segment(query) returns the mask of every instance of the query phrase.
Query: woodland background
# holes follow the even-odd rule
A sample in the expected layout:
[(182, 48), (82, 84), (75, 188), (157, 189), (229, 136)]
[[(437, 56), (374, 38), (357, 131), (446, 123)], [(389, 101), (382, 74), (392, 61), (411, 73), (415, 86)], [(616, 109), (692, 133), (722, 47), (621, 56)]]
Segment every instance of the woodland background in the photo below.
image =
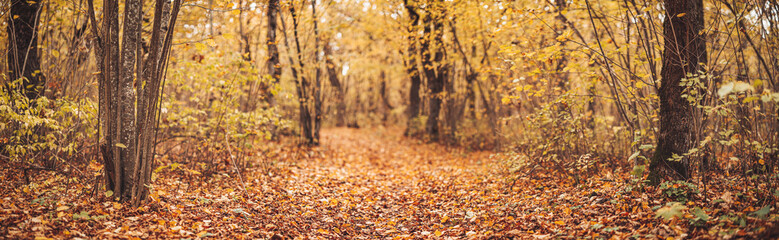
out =
[[(126, 237), (299, 237), (352, 238), (359, 236), (415, 238), (492, 237), (685, 238), (777, 238), (779, 180), (779, 3), (766, 0), (699, 0), (695, 1), (615, 0), (451, 0), (184, 0), (73, 0), (7, 1), (0, 4), (0, 45), (7, 47), (0, 59), (0, 157), (3, 167), (1, 235), (12, 237), (95, 237), (79, 228)], [(345, 196), (317, 197), (320, 190), (340, 188), (345, 181), (324, 177), (339, 172), (364, 181), (370, 193), (356, 194), (387, 209), (406, 205), (385, 199), (392, 190), (409, 194), (412, 203), (430, 201), (428, 208), (441, 211), (404, 220), (385, 217), (400, 214), (398, 209), (378, 215), (378, 206), (358, 206), (329, 221), (293, 218), (309, 210), (319, 213), (344, 203)], [(487, 200), (474, 208), (498, 215), (449, 206), (463, 193), (478, 189)], [(226, 212), (220, 219), (201, 216), (203, 212)], [(401, 187), (406, 179), (425, 189)], [(121, 227), (122, 222), (134, 218), (136, 225)], [(437, 190), (445, 182), (456, 189)], [(431, 171), (420, 176), (415, 167)]]

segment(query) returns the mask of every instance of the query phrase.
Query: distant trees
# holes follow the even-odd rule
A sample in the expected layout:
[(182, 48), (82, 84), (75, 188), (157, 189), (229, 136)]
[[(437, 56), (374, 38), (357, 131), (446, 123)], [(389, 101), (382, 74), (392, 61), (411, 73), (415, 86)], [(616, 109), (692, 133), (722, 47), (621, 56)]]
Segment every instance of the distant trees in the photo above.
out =
[[(89, 0), (89, 13), (92, 24), (92, 29), (96, 36), (96, 58), (98, 63), (100, 140), (100, 147), (104, 163), (106, 186), (106, 190), (112, 191), (118, 199), (138, 205), (149, 195), (149, 185), (153, 168), (155, 139), (162, 83), (173, 36), (173, 28), (181, 4), (180, 0), (171, 3), (165, 0), (155, 0), (154, 17), (148, 50), (144, 59), (141, 34), (143, 11), (143, 0), (126, 0), (123, 24), (119, 25), (119, 6), (117, 0), (106, 0), (103, 4), (103, 11), (102, 25), (97, 22), (93, 1)], [(119, 40), (119, 26), (123, 26), (121, 46)]]
[(706, 64), (706, 44), (705, 35), (700, 34), (704, 27), (703, 0), (665, 0), (666, 19), (663, 23), (664, 47), (661, 72), (662, 80), (658, 95), (660, 100), (660, 109), (659, 114), (660, 120), (656, 151), (650, 162), (650, 181), (657, 183), (664, 177), (670, 177), (676, 179), (686, 179), (690, 177), (687, 158), (681, 156), (695, 146), (692, 113), (694, 108), (689, 101), (682, 96), (685, 87), (681, 85), (682, 79), (698, 74), (705, 70), (702, 64)]
[(40, 6), (40, 0), (11, 0), (11, 4), (9, 20), (7, 27), (8, 44), (7, 61), (10, 79), (12, 81), (23, 78), (23, 84), (19, 87), (22, 87), (26, 97), (31, 99), (36, 98), (42, 93), (46, 80), (40, 69), (40, 61), (38, 53), (38, 33), (37, 29)]
[(336, 118), (336, 126), (342, 127), (346, 125), (346, 107), (344, 99), (345, 95), (344, 87), (343, 87), (339, 78), (339, 74), (336, 70), (336, 66), (332, 56), (333, 52), (333, 48), (332, 44), (328, 41), (326, 41), (326, 45), (323, 47), (323, 51), (325, 63), (326, 70), (328, 75), (328, 79), (330, 84), (335, 90)]

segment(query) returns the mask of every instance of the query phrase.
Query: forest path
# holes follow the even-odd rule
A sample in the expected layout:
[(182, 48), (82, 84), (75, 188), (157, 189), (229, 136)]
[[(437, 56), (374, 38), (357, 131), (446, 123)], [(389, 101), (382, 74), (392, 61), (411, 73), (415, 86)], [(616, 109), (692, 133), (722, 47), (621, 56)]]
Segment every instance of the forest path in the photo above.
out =
[[(492, 158), (490, 152), (471, 152), (403, 137), (401, 128), (378, 128), (357, 129), (335, 128), (322, 130), (322, 146), (311, 148), (292, 147), (285, 142), (266, 145), (264, 158), (248, 157), (254, 166), (243, 169), (241, 178), (237, 177), (226, 155), (208, 164), (166, 161), (160, 168), (149, 201), (144, 207), (134, 208), (111, 201), (102, 194), (92, 197), (93, 185), (79, 183), (77, 178), (57, 176), (52, 171), (34, 175), (33, 183), (18, 187), (14, 184), (3, 184), (0, 193), (14, 193), (0, 200), (0, 238), (52, 237), (171, 239), (178, 238), (269, 239), (441, 239), (574, 238), (578, 236), (612, 236), (623, 240), (637, 233), (657, 235), (670, 233), (667, 227), (654, 227), (659, 223), (644, 197), (619, 196), (619, 182), (590, 181), (578, 187), (549, 173), (537, 171), (531, 179), (523, 175), (510, 190), (505, 167), (500, 164), (502, 157)], [(0, 167), (0, 180), (19, 184), (23, 183), (22, 172)], [(96, 172), (103, 167), (93, 163), (89, 167)]]
[(622, 240), (637, 234), (666, 234), (666, 228), (652, 228), (657, 222), (649, 224), (636, 219), (654, 220), (654, 211), (649, 208), (644, 197), (618, 197), (619, 183), (596, 180), (574, 187), (572, 179), (567, 180), (545, 171), (536, 171), (532, 178), (522, 174), (510, 190), (508, 178), (506, 166), (501, 163), (506, 157), (492, 157), (492, 152), (476, 152), (422, 141), (402, 136), (402, 128), (362, 128), (360, 129), (332, 128), (322, 130), (322, 146), (309, 150), (298, 150), (290, 167), (280, 167), (290, 173), (261, 182), (264, 188), (276, 194), (266, 194), (255, 208), (266, 231), (285, 236), (338, 239), (514, 239), (576, 238), (573, 236), (611, 236)]
[(468, 237), (513, 228), (510, 223), (500, 221), (514, 212), (508, 209), (517, 207), (514, 203), (519, 194), (508, 192), (506, 181), (494, 174), (490, 174), (490, 152), (466, 152), (458, 148), (450, 148), (435, 144), (425, 144), (415, 139), (402, 137), (402, 129), (386, 129), (382, 128), (362, 129), (333, 128), (322, 130), (322, 157), (300, 160), (298, 168), (292, 168), (292, 177), (280, 187), (289, 195), (268, 206), (274, 214), (272, 226), (293, 231), (280, 234), (287, 236), (320, 236), (324, 234), (330, 237), (351, 238), (359, 236), (384, 237)]

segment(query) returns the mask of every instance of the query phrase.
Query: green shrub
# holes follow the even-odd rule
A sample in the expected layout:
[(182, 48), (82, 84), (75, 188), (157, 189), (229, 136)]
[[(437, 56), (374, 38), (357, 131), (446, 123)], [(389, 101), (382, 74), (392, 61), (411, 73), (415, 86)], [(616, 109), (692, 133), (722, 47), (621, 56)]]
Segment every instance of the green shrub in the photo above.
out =
[(685, 203), (692, 199), (696, 195), (700, 193), (700, 192), (696, 185), (683, 181), (668, 181), (661, 183), (659, 188), (664, 196), (670, 200)]
[(87, 99), (75, 100), (64, 98), (51, 100), (43, 96), (36, 99), (28, 99), (23, 93), (13, 90), (21, 81), (16, 80), (0, 87), (0, 147), (0, 153), (2, 159), (17, 163), (38, 164), (42, 161), (50, 163), (54, 160), (65, 160), (84, 155), (88, 140), (95, 138), (97, 124), (96, 120), (97, 104)]

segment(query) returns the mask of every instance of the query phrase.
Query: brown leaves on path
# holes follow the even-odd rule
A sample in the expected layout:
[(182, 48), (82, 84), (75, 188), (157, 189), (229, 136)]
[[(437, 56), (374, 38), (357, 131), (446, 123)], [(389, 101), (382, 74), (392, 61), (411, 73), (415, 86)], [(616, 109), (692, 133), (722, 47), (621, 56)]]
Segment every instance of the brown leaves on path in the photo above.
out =
[[(34, 175), (31, 183), (25, 183), (20, 172), (7, 167), (3, 169), (2, 206), (0, 235), (11, 238), (243, 238), (406, 239), (472, 239), (629, 238), (659, 238), (694, 236), (728, 237), (701, 227), (693, 227), (681, 220), (663, 220), (656, 217), (655, 209), (664, 203), (653, 188), (629, 189), (627, 177), (608, 174), (588, 180), (581, 186), (572, 186), (572, 181), (540, 172), (533, 178), (520, 178), (512, 189), (496, 158), (489, 152), (468, 152), (462, 149), (426, 143), (400, 136), (402, 130), (390, 128), (354, 129), (339, 128), (323, 130), (323, 145), (313, 149), (274, 145), (268, 157), (243, 170), (246, 193), (232, 171), (222, 170), (214, 174), (202, 174), (184, 164), (171, 163), (159, 172), (148, 205), (136, 209), (106, 200), (107, 196), (90, 197), (94, 177), (82, 178), (49, 172)], [(697, 214), (725, 214), (711, 209), (712, 204), (691, 202), (684, 208), (703, 207)], [(771, 228), (774, 224), (745, 217), (746, 229)], [(85, 172), (97, 173), (101, 166), (92, 163)], [(756, 236), (748, 232), (733, 231), (730, 236)], [(727, 203), (736, 209), (735, 202), (730, 199)], [(711, 228), (728, 229), (728, 224)]]

